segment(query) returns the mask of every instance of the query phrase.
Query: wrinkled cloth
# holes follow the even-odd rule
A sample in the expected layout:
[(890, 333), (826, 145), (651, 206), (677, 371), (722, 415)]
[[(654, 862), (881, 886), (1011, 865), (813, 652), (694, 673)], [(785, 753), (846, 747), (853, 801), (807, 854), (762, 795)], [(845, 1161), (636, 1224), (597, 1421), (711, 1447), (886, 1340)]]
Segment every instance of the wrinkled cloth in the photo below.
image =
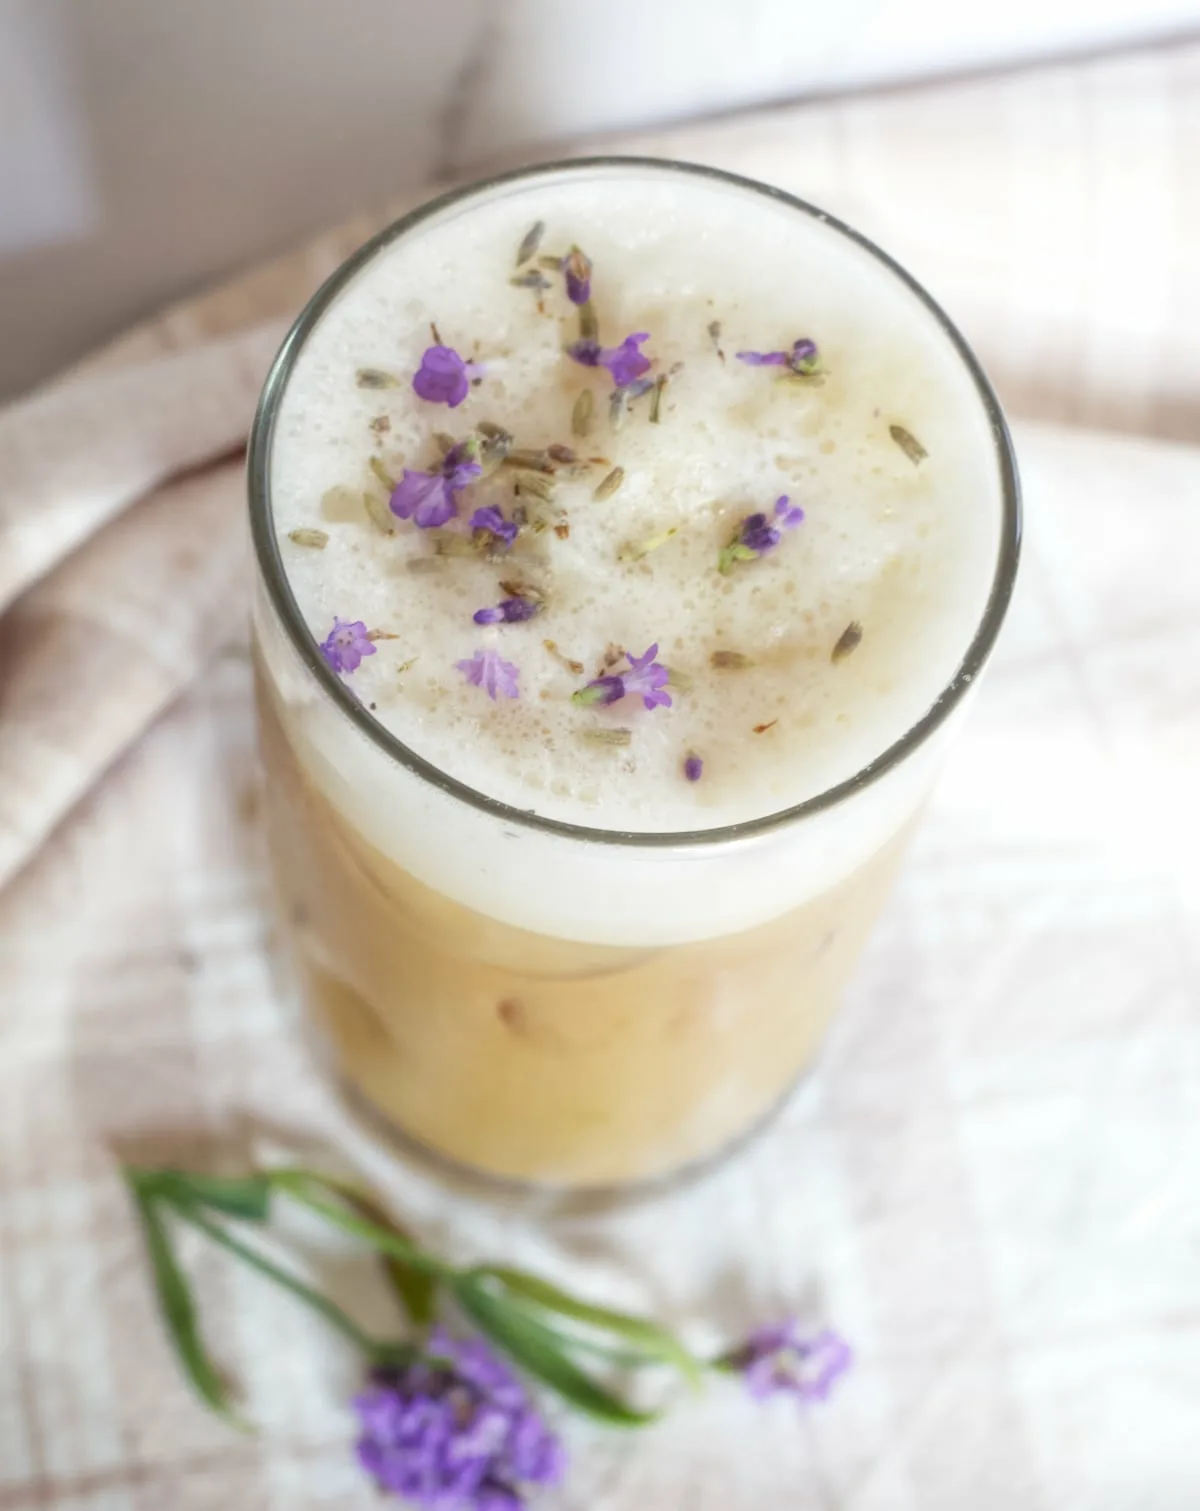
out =
[[(786, 1506), (791, 1511), (1175, 1511), (1200, 1504), (1200, 1117), (1200, 414), (1200, 42), (993, 78), (793, 107), (621, 141), (620, 149), (710, 162), (768, 180), (821, 204), (882, 244), (935, 292), (977, 349), (1013, 418), (1029, 504), (1025, 568), (1005, 636), (818, 1068), (769, 1133), (703, 1182), (617, 1212), (562, 1215), (465, 1196), (378, 1150), (339, 1106), (300, 1036), (286, 984), (276, 977), (258, 836), (245, 609), (249, 574), (239, 459), (260, 381), (289, 318), (346, 253), (406, 205), (392, 205), (163, 314), (0, 415), (0, 1511), (246, 1511), (377, 1504), (353, 1457), (354, 1366), (339, 1344), (255, 1278), (189, 1246), (214, 1350), (242, 1386), (260, 1436), (234, 1436), (196, 1407), (162, 1340), (116, 1158), (211, 1158), (243, 1147), (320, 1145), (367, 1169), (417, 1232), (454, 1254), (520, 1263), (607, 1302), (648, 1311), (717, 1345), (785, 1312), (849, 1337), (857, 1360), (831, 1401), (803, 1413), (719, 1382), (644, 1437), (568, 1426), (573, 1474), (553, 1505), (615, 1511)], [(360, 1257), (304, 1234), (314, 1271), (368, 1312), (386, 1308)]]

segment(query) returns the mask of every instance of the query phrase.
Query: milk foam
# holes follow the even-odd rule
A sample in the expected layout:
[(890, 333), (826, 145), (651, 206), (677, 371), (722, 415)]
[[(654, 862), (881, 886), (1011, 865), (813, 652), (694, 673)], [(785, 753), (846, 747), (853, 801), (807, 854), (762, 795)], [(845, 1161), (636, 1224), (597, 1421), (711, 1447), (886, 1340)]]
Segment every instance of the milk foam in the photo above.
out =
[[(318, 640), (338, 615), (391, 634), (347, 681), (376, 718), (421, 757), (481, 793), (542, 816), (609, 831), (693, 831), (760, 817), (819, 795), (880, 755), (926, 712), (953, 675), (980, 620), (999, 550), (1001, 491), (994, 439), (976, 387), (951, 343), (916, 296), (872, 256), (829, 226), (752, 192), (653, 168), (578, 169), (514, 184), (453, 207), (381, 251), (338, 297), (301, 349), (281, 402), (272, 452), (271, 499), (291, 589)], [(758, 858), (724, 870), (741, 895), (714, 915), (693, 849), (670, 884), (682, 892), (672, 920), (644, 921), (673, 863), (609, 845), (569, 861), (572, 842), (512, 829), (433, 790), (381, 756), (315, 688), (264, 613), (259, 637), (306, 759), (331, 796), (379, 847), (441, 891), (514, 924), (604, 942), (663, 940), (744, 926), (781, 911), (858, 865), (903, 822), (925, 789), (932, 747), (864, 794), (815, 821), (751, 846)], [(523, 448), (565, 443), (598, 460), (585, 475), (557, 478), (553, 513), (570, 535), (525, 532), (510, 559), (449, 558), (437, 571), (413, 571), (432, 541), (409, 523), (385, 537), (335, 489), (382, 491), (367, 466), (373, 451), (391, 473), (435, 465), (434, 430), (464, 438), (481, 419), (505, 426)], [(537, 219), (546, 221), (543, 252), (580, 244), (594, 260), (593, 297), (606, 344), (643, 329), (656, 371), (674, 372), (655, 425), (644, 399), (615, 433), (608, 422), (609, 375), (564, 356), (578, 322), (556, 273), (541, 315), (532, 292), (511, 285), (516, 245)], [(570, 693), (603, 670), (610, 645), (640, 654), (654, 641), (673, 674), (673, 708), (647, 711), (633, 698), (605, 710), (574, 705)], [(486, 365), (483, 381), (457, 410), (421, 402), (410, 386), (434, 320), (445, 342)], [(807, 515), (772, 554), (720, 575), (715, 561), (740, 520), (784, 494)], [(796, 383), (735, 360), (736, 351), (782, 349), (803, 335), (817, 340), (827, 374), (821, 384)], [(522, 698), (493, 704), (454, 665), (487, 644), (519, 667)], [(498, 583), (516, 577), (546, 589), (547, 610), (529, 623), (480, 628), (471, 613), (506, 596)], [(506, 470), (463, 495), (463, 516), (483, 502), (513, 503)], [(571, 411), (582, 388), (594, 390), (597, 420), (585, 441), (571, 435)], [(548, 865), (570, 885), (588, 892), (588, 904), (543, 896)], [(920, 439), (929, 456), (916, 466), (889, 433), (898, 424)], [(836, 663), (830, 652), (851, 620), (863, 625), (861, 645)], [(396, 373), (397, 388), (356, 387), (358, 368)], [(322, 552), (285, 539), (304, 526), (330, 534)], [(608, 500), (594, 498), (596, 484), (617, 464), (626, 480)], [(629, 729), (627, 747), (594, 743), (591, 730)], [(685, 782), (681, 763), (692, 750), (704, 759), (702, 780)], [(732, 652), (752, 665), (714, 671), (713, 653)], [(636, 560), (639, 548), (672, 530), (665, 544)]]

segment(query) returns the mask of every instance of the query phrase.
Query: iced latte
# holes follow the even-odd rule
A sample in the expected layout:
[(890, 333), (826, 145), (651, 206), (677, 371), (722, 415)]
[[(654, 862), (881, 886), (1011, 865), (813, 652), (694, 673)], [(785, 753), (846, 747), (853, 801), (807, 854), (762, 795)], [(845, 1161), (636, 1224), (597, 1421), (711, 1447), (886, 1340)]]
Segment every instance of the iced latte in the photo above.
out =
[(904, 840), (1002, 618), (1015, 564), (1018, 508), (1008, 438), (986, 383), (944, 316), (883, 256), (807, 207), (739, 180), (667, 163), (608, 160), (517, 173), (426, 207), (371, 243), (330, 281), (303, 316), (270, 377), (251, 448), (252, 511), (259, 561), (257, 669), (271, 849), (290, 941), (308, 1002), (344, 1083), (390, 1127), (471, 1169), (557, 1187), (605, 1186), (660, 1177), (711, 1156), (763, 1119), (809, 1063), (884, 896)]

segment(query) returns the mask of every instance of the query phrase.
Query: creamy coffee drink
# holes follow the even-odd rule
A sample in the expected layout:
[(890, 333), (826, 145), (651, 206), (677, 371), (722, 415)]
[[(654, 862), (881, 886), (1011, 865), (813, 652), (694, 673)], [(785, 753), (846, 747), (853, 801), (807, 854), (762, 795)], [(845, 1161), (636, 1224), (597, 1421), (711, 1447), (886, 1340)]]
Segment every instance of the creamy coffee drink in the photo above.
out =
[(882, 900), (904, 838), (1004, 608), (1015, 551), (1015, 496), (1003, 425), (976, 368), (937, 312), (892, 265), (824, 217), (754, 186), (674, 165), (611, 160), (515, 175), (432, 207), (366, 248), (318, 297), (276, 367), (256, 430), (251, 467), (262, 581), (256, 618), (259, 691), (273, 858), (304, 986), (346, 1083), (394, 1128), (454, 1161), (494, 1174), (572, 1188), (658, 1177), (711, 1155), (764, 1117), (810, 1060)]

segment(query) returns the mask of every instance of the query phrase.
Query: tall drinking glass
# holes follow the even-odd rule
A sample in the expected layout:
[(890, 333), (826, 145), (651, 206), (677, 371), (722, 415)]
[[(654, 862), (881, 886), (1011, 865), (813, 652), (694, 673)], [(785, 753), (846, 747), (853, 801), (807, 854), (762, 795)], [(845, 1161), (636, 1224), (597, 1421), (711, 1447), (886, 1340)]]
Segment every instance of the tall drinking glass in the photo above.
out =
[[(271, 857), (302, 992), (347, 1092), (405, 1140), (475, 1172), (561, 1189), (608, 1188), (665, 1177), (711, 1158), (760, 1124), (810, 1063), (887, 891), (907, 837), (995, 640), (1013, 587), (1019, 544), (1018, 482), (1009, 437), (994, 395), (966, 344), (936, 304), (903, 270), (856, 233), (798, 199), (713, 170), (657, 161), (605, 158), (533, 168), (449, 194), (402, 218), (354, 255), (313, 298), (288, 337), (265, 386), (250, 448), (250, 507), (256, 553), (255, 656)], [(647, 405), (700, 403), (710, 385), (739, 383), (752, 406), (763, 384), (795, 380), (798, 447), (810, 472), (837, 457), (819, 426), (849, 372), (879, 371), (885, 394), (919, 335), (957, 406), (928, 420), (939, 440), (883, 410), (862, 409), (872, 451), (845, 476), (846, 507), (875, 487), (882, 530), (949, 448), (969, 454), (955, 498), (975, 553), (954, 590), (972, 601), (928, 626), (915, 587), (895, 612), (913, 615), (912, 646), (876, 651), (870, 614), (848, 622), (803, 675), (848, 678), (851, 652), (902, 724), (858, 718), (819, 736), (832, 751), (818, 790), (791, 789), (784, 757), (755, 809), (747, 794), (679, 819), (698, 769), (697, 803), (721, 781), (720, 763), (697, 748), (679, 769), (677, 792), (653, 766), (626, 823), (617, 796), (600, 801), (598, 823), (564, 801), (514, 798), (513, 779), (489, 781), (487, 732), (430, 752), (419, 721), (390, 727), (370, 686), (340, 672), (320, 643), (334, 598), (299, 582), (337, 530), (347, 573), (379, 551), (425, 550), (430, 538), (386, 510), (394, 474), (368, 510), (313, 471), (313, 530), (294, 529), (282, 501), (303, 491), (308, 446), (337, 427), (324, 410), (328, 366), (343, 359), (370, 403), (411, 403), (409, 371), (364, 369), (337, 329), (344, 301), (415, 246), (435, 270), (459, 247), (469, 281), (472, 225), (528, 200), (533, 223), (548, 197), (604, 207), (616, 248), (625, 224), (648, 266), (660, 235), (645, 213), (648, 194), (663, 214), (746, 222), (746, 238), (771, 237), (773, 268), (795, 237), (797, 274), (845, 284), (840, 305), (879, 295), (877, 335), (823, 371), (792, 329), (741, 355), (725, 348), (720, 320), (707, 321), (705, 355), (657, 368), (658, 392), (602, 391), (562, 412), (596, 414), (587, 441), (562, 423), (560, 440), (605, 453), (586, 484), (586, 510), (617, 507), (599, 485), (623, 450), (674, 444), (671, 416)], [(728, 545), (749, 544), (704, 577), (714, 595), (751, 592), (822, 523), (818, 504), (791, 535), (766, 502), (762, 537), (734, 521)], [(365, 672), (403, 684), (437, 653), (405, 606), (427, 578), (388, 559), (401, 649), (376, 637)], [(571, 648), (550, 638), (553, 608), (501, 644), (523, 646), (522, 676), (561, 676), (564, 696), (543, 694), (552, 719), (603, 665), (570, 670)], [(660, 739), (691, 696), (669, 653), (674, 709), (635, 710), (601, 735), (582, 725), (608, 709), (574, 708), (583, 736), (601, 743)], [(555, 244), (505, 271), (533, 322), (554, 298), (568, 323)], [(699, 275), (673, 268), (690, 321), (723, 301), (698, 298), (696, 283), (720, 286), (720, 229), (693, 237)], [(798, 466), (774, 424), (760, 435), (750, 411), (722, 400), (721, 414), (761, 466)], [(719, 681), (732, 711), (755, 674), (753, 654), (711, 648), (696, 664)], [(482, 362), (472, 421), (521, 381), (510, 356)], [(390, 317), (404, 333), (421, 315), (419, 259), (388, 292)], [(734, 312), (756, 299), (755, 244), (746, 244), (727, 303)], [(387, 414), (365, 410), (353, 444), (386, 457)], [(568, 385), (609, 380), (585, 350), (561, 364)], [(777, 733), (766, 720), (744, 733), (747, 762)], [(592, 580), (590, 594), (619, 593), (629, 564), (614, 557), (612, 581)], [(662, 819), (646, 823), (645, 786), (663, 781)], [(676, 309), (664, 293), (645, 318), (668, 332)], [(553, 530), (529, 544), (549, 561)], [(430, 692), (421, 718), (436, 721), (438, 702)], [(479, 692), (481, 716), (504, 718)], [(598, 289), (606, 265), (591, 246)], [(809, 758), (797, 735), (796, 769)]]

